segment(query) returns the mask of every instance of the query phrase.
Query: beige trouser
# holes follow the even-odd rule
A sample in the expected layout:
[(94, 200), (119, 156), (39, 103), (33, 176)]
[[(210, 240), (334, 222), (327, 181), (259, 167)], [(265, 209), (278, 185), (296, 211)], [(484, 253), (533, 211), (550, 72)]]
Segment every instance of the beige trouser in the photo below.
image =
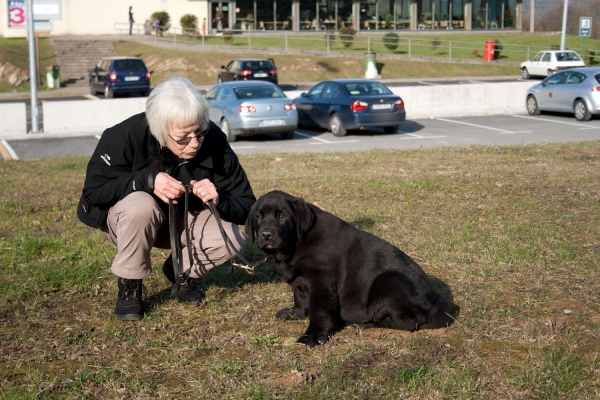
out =
[[(149, 275), (152, 269), (150, 254), (152, 247), (170, 249), (170, 241), (168, 217), (160, 208), (156, 200), (146, 192), (133, 192), (110, 208), (106, 222), (102, 224), (101, 229), (108, 241), (117, 246), (118, 252), (112, 263), (111, 270), (115, 275), (127, 279), (141, 279)], [(230, 259), (216, 221), (210, 210), (204, 210), (200, 212), (189, 212), (188, 220), (192, 246), (193, 264), (190, 276), (194, 278), (201, 277), (214, 267), (222, 264)], [(231, 241), (239, 251), (245, 243), (245, 239), (238, 226), (232, 223), (222, 220), (223, 227)], [(187, 271), (190, 266), (185, 231), (183, 227), (183, 216), (178, 222), (183, 253), (183, 270)], [(235, 257), (235, 252), (231, 250)]]

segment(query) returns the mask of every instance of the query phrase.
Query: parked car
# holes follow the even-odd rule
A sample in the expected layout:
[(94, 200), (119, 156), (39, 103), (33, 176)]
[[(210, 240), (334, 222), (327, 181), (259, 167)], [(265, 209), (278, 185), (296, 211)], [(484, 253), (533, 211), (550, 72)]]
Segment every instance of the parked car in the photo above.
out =
[(394, 133), (405, 120), (406, 116), (404, 102), (398, 95), (394, 94), (383, 84), (377, 81), (362, 79), (340, 79), (319, 82), (307, 93), (302, 93), (301, 97), (294, 99), (299, 114), (299, 124), (308, 125), (316, 125), (322, 128), (328, 129), (336, 136), (344, 136), (350, 129), (383, 128), (386, 133)]
[(548, 76), (558, 71), (569, 68), (584, 67), (585, 64), (581, 57), (574, 51), (562, 50), (549, 50), (547, 51), (541, 51), (534, 56), (532, 60), (521, 63), (520, 67), (523, 79), (528, 79), (534, 76)]
[(135, 57), (109, 57), (101, 60), (93, 69), (89, 70), (89, 81), (91, 94), (95, 94), (99, 92), (103, 92), (106, 98), (113, 98), (115, 94), (136, 93), (140, 93), (144, 96), (148, 96), (150, 91), (150, 73), (142, 59)]
[(217, 84), (205, 95), (210, 105), (210, 119), (219, 125), (227, 137), (229, 142), (234, 142), (238, 136), (245, 136), (266, 133), (279, 133), (283, 139), (292, 139), (298, 124), (298, 115), (295, 104), (286, 96), (280, 88), (270, 82), (260, 81), (236, 81)]
[(542, 111), (573, 112), (578, 121), (589, 121), (594, 114), (600, 114), (600, 67), (587, 67), (585, 68), (576, 68), (560, 72), (548, 77), (528, 90), (526, 96), (526, 107), (529, 114), (538, 115)]
[(226, 66), (221, 66), (221, 70), (218, 76), (218, 83), (233, 81), (258, 80), (263, 80), (278, 84), (278, 79), (277, 70), (273, 59), (259, 59), (239, 58), (232, 61)]

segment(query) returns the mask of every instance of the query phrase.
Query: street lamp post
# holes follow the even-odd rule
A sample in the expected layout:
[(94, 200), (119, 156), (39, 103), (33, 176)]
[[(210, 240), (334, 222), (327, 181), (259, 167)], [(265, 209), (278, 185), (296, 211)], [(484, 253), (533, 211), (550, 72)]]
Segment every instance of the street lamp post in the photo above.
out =
[(562, 29), (561, 46), (561, 50), (565, 50), (566, 31), (567, 25), (568, 4), (568, 0), (564, 0), (563, 20)]

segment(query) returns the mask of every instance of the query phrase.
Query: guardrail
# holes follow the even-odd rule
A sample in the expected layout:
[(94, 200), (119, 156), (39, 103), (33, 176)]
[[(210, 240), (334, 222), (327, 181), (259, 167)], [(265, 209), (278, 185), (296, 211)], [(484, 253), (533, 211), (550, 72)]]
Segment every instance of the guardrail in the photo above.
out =
[[(386, 32), (396, 34), (399, 38), (386, 38), (386, 33), (359, 32), (350, 39), (346, 39), (337, 32), (332, 31), (307, 32), (227, 30), (216, 32), (211, 30), (204, 34), (192, 29), (158, 26), (158, 34), (147, 24), (134, 24), (133, 31), (140, 41), (142, 37), (152, 36), (154, 41), (172, 42), (174, 47), (182, 43), (199, 46), (204, 49), (210, 46), (228, 47), (233, 51), (240, 49), (261, 51), (267, 49), (276, 49), (284, 52), (311, 51), (323, 52), (327, 54), (338, 53), (354, 53), (375, 52), (379, 54), (406, 56), (410, 58), (431, 57), (447, 60), (481, 60), (484, 53), (485, 41), (476, 42), (439, 39), (432, 32), (422, 33)], [(495, 52), (495, 61), (519, 63), (532, 58), (537, 52), (548, 49), (548, 46), (538, 46), (514, 44), (505, 44), (498, 40)], [(115, 22), (114, 27), (121, 35), (129, 33), (129, 24)], [(588, 49), (587, 50), (594, 63), (600, 63), (600, 49)], [(584, 58), (583, 49), (570, 47)], [(492, 37), (494, 32), (489, 32)]]

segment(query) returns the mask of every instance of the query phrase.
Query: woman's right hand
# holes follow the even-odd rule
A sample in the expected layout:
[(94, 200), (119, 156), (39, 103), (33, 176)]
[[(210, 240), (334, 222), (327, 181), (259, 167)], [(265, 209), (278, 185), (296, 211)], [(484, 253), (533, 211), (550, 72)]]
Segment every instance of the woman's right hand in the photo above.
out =
[[(170, 200), (174, 200), (178, 198), (183, 194), (185, 190), (183, 184), (169, 175), (163, 172), (161, 172), (156, 175), (154, 183), (154, 194), (159, 198), (167, 204)], [(177, 201), (173, 201), (173, 204), (177, 204)]]

